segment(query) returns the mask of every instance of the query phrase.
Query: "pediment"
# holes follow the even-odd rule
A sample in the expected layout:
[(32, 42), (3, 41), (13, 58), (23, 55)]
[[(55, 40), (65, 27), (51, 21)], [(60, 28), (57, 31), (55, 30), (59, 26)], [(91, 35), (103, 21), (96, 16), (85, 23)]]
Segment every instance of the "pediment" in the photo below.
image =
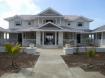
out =
[(63, 16), (61, 14), (51, 8), (49, 8), (45, 10), (38, 14), (38, 15), (43, 16)]
[(48, 23), (44, 25), (39, 28), (39, 29), (50, 30), (61, 30), (63, 28), (61, 27), (60, 27), (52, 23)]

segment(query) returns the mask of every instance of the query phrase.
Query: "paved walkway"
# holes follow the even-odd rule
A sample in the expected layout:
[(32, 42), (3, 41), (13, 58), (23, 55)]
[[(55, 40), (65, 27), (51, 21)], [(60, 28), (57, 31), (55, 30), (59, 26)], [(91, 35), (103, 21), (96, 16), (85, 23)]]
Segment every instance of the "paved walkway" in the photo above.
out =
[(38, 48), (37, 51), (40, 52), (40, 55), (64, 55), (63, 50), (64, 49), (44, 49)]
[(40, 55), (40, 56), (35, 66), (33, 67), (35, 68), (29, 68), (21, 70), (19, 73), (7, 74), (4, 75), (0, 78), (105, 78), (105, 75), (104, 77), (101, 73), (97, 72), (86, 72), (80, 68), (78, 67), (72, 68), (68, 68), (64, 61), (63, 60), (60, 56), (60, 55), (64, 53), (62, 51), (64, 50), (58, 49), (39, 49), (37, 50), (41, 52)]
[(35, 78), (74, 78), (71, 73), (70, 73), (68, 68), (66, 64), (64, 62), (60, 56), (56, 55), (41, 55), (34, 69), (35, 74), (34, 75)]

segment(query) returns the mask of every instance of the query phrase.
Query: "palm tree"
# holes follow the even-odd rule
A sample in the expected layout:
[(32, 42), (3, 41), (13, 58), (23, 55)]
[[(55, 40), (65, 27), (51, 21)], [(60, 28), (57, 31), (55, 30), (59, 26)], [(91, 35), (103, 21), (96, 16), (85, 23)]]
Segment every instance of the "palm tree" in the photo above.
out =
[(19, 44), (14, 45), (10, 44), (6, 44), (5, 47), (5, 51), (6, 49), (7, 54), (9, 54), (11, 58), (11, 65), (10, 66), (15, 69), (16, 67), (17, 69), (17, 64), (15, 62), (15, 58), (17, 54), (19, 54), (21, 49)]

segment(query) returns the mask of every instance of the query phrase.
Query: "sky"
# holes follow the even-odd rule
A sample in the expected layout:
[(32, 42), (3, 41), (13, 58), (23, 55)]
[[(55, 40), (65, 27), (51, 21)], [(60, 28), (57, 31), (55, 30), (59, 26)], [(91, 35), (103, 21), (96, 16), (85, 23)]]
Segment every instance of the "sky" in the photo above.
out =
[(87, 17), (94, 20), (90, 25), (90, 29), (94, 29), (100, 26), (105, 25), (105, 0), (0, 0), (0, 27), (7, 28), (8, 28), (9, 25), (7, 21), (4, 20), (4, 18), (10, 17), (16, 15), (31, 15), (38, 14), (39, 12), (44, 10), (48, 8), (49, 7), (50, 7), (54, 9), (60, 13), (64, 15), (78, 15)]

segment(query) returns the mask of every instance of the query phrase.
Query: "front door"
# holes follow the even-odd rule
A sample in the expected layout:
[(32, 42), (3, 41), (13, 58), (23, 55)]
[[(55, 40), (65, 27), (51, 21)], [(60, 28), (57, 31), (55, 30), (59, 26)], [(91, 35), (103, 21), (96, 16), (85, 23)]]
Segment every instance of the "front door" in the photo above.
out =
[(22, 34), (20, 33), (18, 33), (18, 43), (22, 45)]
[(44, 45), (55, 45), (55, 33), (51, 32), (46, 32), (44, 35)]

